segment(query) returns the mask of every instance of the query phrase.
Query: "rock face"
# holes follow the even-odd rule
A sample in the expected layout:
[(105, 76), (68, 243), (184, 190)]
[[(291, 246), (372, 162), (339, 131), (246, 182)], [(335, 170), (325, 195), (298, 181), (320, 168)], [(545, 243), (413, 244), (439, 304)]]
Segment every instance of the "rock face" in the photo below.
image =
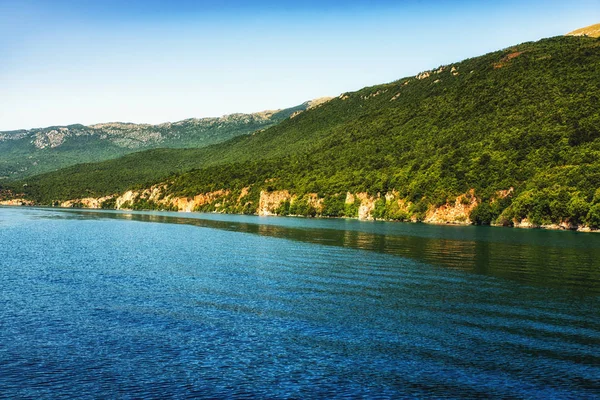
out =
[[(60, 147), (67, 139), (85, 136), (94, 136), (120, 147), (135, 149), (142, 148), (152, 144), (158, 144), (168, 140), (178, 139), (181, 134), (188, 134), (188, 132), (199, 132), (214, 128), (221, 128), (227, 125), (238, 126), (253, 124), (262, 124), (270, 122), (274, 115), (283, 110), (269, 110), (250, 114), (243, 114), (239, 113), (226, 115), (221, 117), (197, 118), (192, 118), (172, 123), (170, 122), (156, 125), (113, 122), (86, 126), (80, 125), (75, 125), (6, 132), (0, 132), (0, 142), (8, 140), (19, 140), (25, 138), (31, 138), (31, 143), (38, 149)], [(308, 108), (324, 103), (325, 99), (317, 99), (304, 104)]]
[(291, 201), (292, 199), (290, 193), (286, 190), (281, 191), (274, 191), (270, 192), (262, 191), (261, 190), (258, 210), (258, 216), (267, 216), (276, 215), (275, 210), (277, 210), (281, 204), (285, 201)]
[(379, 90), (375, 92), (371, 93), (367, 95), (362, 96), (363, 101), (364, 100), (367, 100), (378, 96), (382, 94), (384, 94), (389, 90), (385, 89), (387, 90)]
[(374, 206), (375, 202), (375, 198), (374, 198), (363, 192), (364, 193), (358, 193), (355, 195), (356, 199), (360, 200), (360, 205), (358, 209), (358, 220), (373, 220), (372, 213)]
[(89, 208), (93, 209), (97, 209), (101, 208), (103, 202), (113, 197), (109, 196), (106, 196), (99, 198), (86, 198), (74, 200), (70, 200), (60, 203), (60, 207), (66, 208), (77, 207)]
[[(103, 203), (110, 200), (110, 208), (129, 209), (149, 206), (150, 209), (162, 209), (185, 212), (204, 210), (219, 212), (232, 212), (227, 207), (233, 204), (244, 207), (249, 206), (252, 213), (252, 204), (247, 197), (250, 193), (250, 186), (233, 193), (229, 190), (220, 190), (198, 194), (192, 197), (180, 197), (168, 195), (168, 184), (160, 184), (141, 191), (128, 191), (120, 195), (106, 196), (98, 198), (84, 198), (65, 201), (58, 204), (62, 207), (90, 208), (95, 209), (102, 208)], [(347, 191), (344, 201), (345, 206), (354, 205), (354, 211), (359, 220), (390, 219), (416, 222), (421, 218), (424, 223), (441, 224), (469, 225), (473, 223), (470, 218), (471, 213), (480, 203), (473, 188), (468, 193), (458, 196), (453, 202), (449, 202), (439, 207), (430, 207), (424, 215), (411, 211), (413, 204), (400, 197), (399, 192), (393, 191), (373, 196), (365, 192), (353, 193)], [(325, 200), (314, 193), (309, 193), (299, 197), (286, 190), (261, 191), (255, 211), (260, 216), (277, 216), (284, 202), (289, 202), (284, 215), (293, 215), (294, 204), (312, 207), (314, 213), (302, 215), (322, 215)], [(564, 221), (559, 224), (543, 225), (536, 224), (526, 219), (507, 221), (506, 225), (522, 228), (538, 228), (558, 230), (575, 230), (583, 232), (592, 232), (598, 230)], [(31, 201), (21, 198), (5, 199), (0, 199), (0, 205), (34, 205)], [(513, 187), (497, 192), (491, 203), (512, 195), (514, 191)], [(385, 214), (381, 212), (381, 205), (385, 205)]]
[(178, 211), (189, 212), (195, 211), (196, 209), (205, 205), (206, 204), (210, 204), (215, 202), (230, 193), (229, 191), (223, 190), (202, 194), (198, 194), (192, 198), (175, 197), (157, 201), (159, 204), (163, 204), (170, 205), (176, 207)]
[(334, 98), (332, 97), (320, 97), (306, 102), (307, 106), (307, 110), (309, 110), (317, 107), (322, 105), (327, 102)]
[(345, 202), (345, 204), (353, 204), (355, 201), (355, 197), (352, 193), (348, 192), (347, 191)]
[(110, 208), (121, 209), (130, 209), (135, 202), (140, 200), (151, 202), (164, 208), (177, 210), (183, 212), (191, 212), (206, 204), (211, 204), (228, 195), (231, 192), (227, 190), (221, 190), (197, 195), (191, 198), (185, 197), (179, 197), (163, 196), (166, 189), (165, 185), (157, 185), (145, 190), (137, 191), (130, 190), (120, 195), (106, 196), (98, 198), (85, 198), (68, 200), (60, 203), (60, 207), (70, 208), (71, 207), (79, 207), (97, 209), (102, 208), (102, 203), (108, 200), (114, 200), (114, 207)]
[(318, 107), (333, 99), (333, 97), (320, 97), (322, 98), (317, 98), (306, 102), (301, 105), (305, 108), (303, 110), (299, 110), (294, 112), (289, 118), (293, 118), (305, 111)]
[[(133, 202), (140, 199), (154, 203), (168, 208), (172, 208), (182, 212), (191, 212), (207, 204), (211, 204), (221, 199), (229, 194), (230, 190), (220, 190), (197, 195), (193, 197), (180, 197), (164, 196), (166, 186), (162, 185), (158, 185), (142, 191), (128, 191), (120, 196), (116, 197), (115, 205), (117, 209), (123, 209), (130, 208)], [(108, 196), (105, 200), (112, 197)]]
[(469, 217), (471, 212), (478, 204), (478, 200), (474, 194), (474, 190), (471, 190), (468, 194), (457, 197), (454, 203), (447, 203), (437, 208), (430, 208), (427, 212), (423, 222), (435, 224), (455, 224), (468, 225), (473, 224)]
[(54, 148), (60, 146), (64, 142), (65, 138), (69, 133), (69, 129), (66, 127), (62, 127), (60, 128), (51, 130), (46, 132), (42, 131), (35, 132), (35, 138), (33, 141), (34, 146), (39, 149), (43, 149), (47, 147)]
[(531, 222), (526, 218), (525, 218), (521, 220), (514, 220), (513, 222), (513, 226), (516, 228), (537, 228), (540, 226), (536, 224), (534, 224)]
[(541, 225), (541, 228), (552, 230), (578, 230), (581, 228), (580, 227), (567, 221), (564, 221), (559, 224)]
[(572, 223), (568, 221), (564, 221), (559, 224), (554, 224), (542, 225), (536, 224), (532, 222), (526, 218), (521, 220), (513, 220), (513, 226), (516, 228), (541, 228), (551, 230), (572, 230), (582, 232), (589, 232), (596, 231), (586, 226), (582, 226)]
[(126, 191), (123, 195), (117, 197), (116, 202), (116, 208), (119, 209), (123, 208), (123, 207), (126, 203), (131, 202), (135, 199), (139, 192), (130, 191)]
[(260, 196), (259, 205), (256, 213), (260, 216), (271, 216), (278, 215), (277, 211), (284, 202), (288, 202), (292, 205), (300, 200), (305, 201), (308, 206), (313, 207), (316, 212), (319, 213), (323, 210), (323, 199), (318, 197), (318, 194), (312, 193), (305, 194), (301, 199), (298, 196), (290, 194), (288, 190), (283, 190), (279, 191), (261, 191)]
[(323, 206), (323, 200), (325, 199), (319, 198), (319, 197), (317, 193), (310, 193), (306, 195), (306, 198), (308, 205), (313, 207), (319, 214), (322, 210)]
[[(433, 208), (429, 210), (423, 222), (438, 224), (472, 224), (469, 216), (471, 211), (479, 204), (473, 190), (466, 195), (459, 196), (454, 203), (449, 203), (437, 208)], [(346, 192), (345, 204), (353, 204), (359, 201), (358, 210), (358, 220), (374, 220), (373, 213), (375, 208), (375, 204), (378, 199), (385, 199), (387, 203), (396, 202), (399, 210), (405, 212), (408, 216), (410, 205), (404, 200), (399, 198), (399, 192), (393, 191), (384, 195), (372, 196), (365, 192), (354, 193)], [(288, 201), (292, 203), (298, 199), (286, 190), (283, 191), (261, 192), (258, 215), (276, 215), (276, 211), (284, 201)], [(305, 196), (308, 204), (312, 206), (318, 211), (322, 210), (323, 199), (319, 199), (316, 194), (310, 194)]]
[(32, 201), (21, 198), (15, 198), (17, 199), (3, 200), (0, 201), (0, 205), (9, 206), (33, 206), (34, 204)]

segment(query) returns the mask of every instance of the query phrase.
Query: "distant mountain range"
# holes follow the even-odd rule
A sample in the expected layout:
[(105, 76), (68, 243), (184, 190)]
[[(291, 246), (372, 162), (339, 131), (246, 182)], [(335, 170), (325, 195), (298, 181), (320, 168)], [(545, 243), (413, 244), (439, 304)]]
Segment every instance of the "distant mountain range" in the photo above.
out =
[[(580, 35), (556, 37), (522, 44), (463, 61), (437, 67), (397, 81), (345, 93), (334, 99), (285, 111), (277, 122), (271, 117), (270, 127), (202, 148), (145, 150), (107, 161), (78, 165), (3, 185), (5, 202), (130, 209), (155, 209), (236, 213), (347, 217), (463, 224), (493, 224), (587, 230), (600, 228), (600, 38)], [(41, 143), (52, 149), (50, 137)]]
[(57, 126), (37, 129), (0, 132), (0, 179), (17, 179), (55, 170), (77, 164), (107, 160), (142, 150), (157, 148), (198, 148), (225, 141), (239, 135), (247, 134), (257, 130), (266, 128), (307, 109), (323, 99), (316, 99), (291, 108), (247, 114), (233, 114), (215, 118), (188, 119), (178, 122), (155, 125), (124, 123), (105, 123), (88, 126), (80, 125)]

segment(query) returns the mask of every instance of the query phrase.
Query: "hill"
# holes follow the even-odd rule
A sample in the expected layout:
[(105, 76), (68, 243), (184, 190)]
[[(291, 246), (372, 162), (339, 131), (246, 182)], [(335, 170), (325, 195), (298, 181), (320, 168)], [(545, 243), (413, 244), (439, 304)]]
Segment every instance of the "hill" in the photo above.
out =
[(267, 111), (250, 114), (233, 114), (216, 118), (188, 119), (178, 122), (155, 125), (124, 123), (106, 123), (87, 126), (80, 125), (58, 126), (37, 129), (0, 132), (0, 179), (18, 179), (82, 163), (107, 160), (143, 150), (157, 148), (198, 148), (225, 141), (233, 137), (266, 128), (308, 108), (312, 102), (307, 102), (299, 106), (282, 110)]
[(157, 150), (139, 153), (108, 162), (88, 164), (28, 179), (12, 189), (37, 203), (132, 208), (153, 208), (208, 211), (338, 216), (459, 223), (491, 223), (588, 229), (600, 225), (600, 74), (600, 39), (567, 36), (526, 43), (478, 57), (424, 71), (418, 75), (348, 93), (265, 130), (202, 149), (188, 150)]
[(567, 34), (569, 36), (586, 36), (594, 38), (596, 38), (600, 37), (600, 24), (596, 24), (583, 28), (578, 29)]

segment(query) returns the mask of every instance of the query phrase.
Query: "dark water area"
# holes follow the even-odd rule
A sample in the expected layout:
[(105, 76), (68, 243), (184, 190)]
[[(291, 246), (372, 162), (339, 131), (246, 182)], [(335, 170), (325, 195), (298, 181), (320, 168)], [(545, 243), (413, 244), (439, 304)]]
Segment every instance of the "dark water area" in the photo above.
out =
[(193, 398), (311, 398), (334, 397), (393, 398), (598, 398), (600, 391), (600, 235), (502, 228), (433, 226), (413, 224), (193, 214), (108, 212), (14, 208), (0, 209), (0, 397), (15, 398)]
[(600, 234), (590, 233), (516, 229), (497, 227), (455, 226), (439, 226), (423, 224), (376, 222), (363, 222), (354, 220), (263, 217), (214, 214), (178, 213), (146, 213), (79, 211), (75, 213), (69, 210), (59, 214), (57, 218), (86, 219), (120, 219), (149, 222), (183, 224), (215, 229), (254, 234), (309, 243), (365, 250), (405, 257), (431, 264), (477, 273), (511, 279), (532, 285), (553, 287), (568, 290), (573, 294), (600, 294)]

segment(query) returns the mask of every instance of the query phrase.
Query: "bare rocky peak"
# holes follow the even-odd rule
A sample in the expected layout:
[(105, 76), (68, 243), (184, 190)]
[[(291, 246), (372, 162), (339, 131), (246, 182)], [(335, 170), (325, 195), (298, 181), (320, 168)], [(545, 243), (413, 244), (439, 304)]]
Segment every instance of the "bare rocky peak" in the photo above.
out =
[(97, 135), (103, 140), (108, 140), (117, 146), (135, 149), (153, 143), (161, 143), (168, 137), (179, 137), (179, 134), (173, 132), (172, 129), (182, 129), (198, 127), (220, 127), (229, 124), (246, 124), (254, 122), (268, 122), (279, 110), (267, 110), (249, 114), (237, 113), (226, 115), (220, 117), (192, 118), (176, 122), (168, 122), (155, 125), (117, 122), (100, 123), (88, 126), (78, 125), (42, 128), (5, 132), (0, 132), (0, 142), (11, 140), (18, 140), (28, 138), (32, 145), (39, 149), (59, 147), (68, 137)]
[(307, 104), (307, 109), (311, 109), (319, 106), (333, 99), (333, 97), (321, 97), (309, 101), (305, 104)]
[(142, 129), (152, 127), (152, 125), (148, 124), (123, 123), (120, 122), (111, 122), (107, 123), (101, 123), (88, 126), (88, 128), (95, 129), (109, 129), (107, 130), (114, 129), (124, 130), (135, 129)]
[(333, 97), (321, 97), (302, 103), (306, 110), (300, 110), (297, 111), (293, 113), (289, 118), (293, 118), (305, 111), (308, 110), (318, 107), (333, 99)]
[(33, 143), (38, 149), (42, 149), (48, 147), (52, 148), (60, 146), (63, 142), (69, 131), (67, 128), (60, 128), (56, 129), (53, 129), (49, 131), (39, 131), (35, 133), (35, 138), (33, 139)]
[(586, 36), (596, 38), (600, 37), (600, 23), (581, 28), (568, 33), (567, 36)]
[(134, 130), (158, 128), (161, 129), (167, 129), (173, 126), (196, 125), (208, 125), (216, 123), (237, 122), (247, 122), (251, 120), (269, 120), (273, 115), (282, 110), (266, 110), (264, 111), (249, 114), (237, 113), (228, 114), (218, 117), (190, 118), (174, 122), (167, 122), (154, 125), (148, 124), (142, 124), (115, 122), (103, 123), (88, 126), (90, 128), (94, 129), (113, 130)]

